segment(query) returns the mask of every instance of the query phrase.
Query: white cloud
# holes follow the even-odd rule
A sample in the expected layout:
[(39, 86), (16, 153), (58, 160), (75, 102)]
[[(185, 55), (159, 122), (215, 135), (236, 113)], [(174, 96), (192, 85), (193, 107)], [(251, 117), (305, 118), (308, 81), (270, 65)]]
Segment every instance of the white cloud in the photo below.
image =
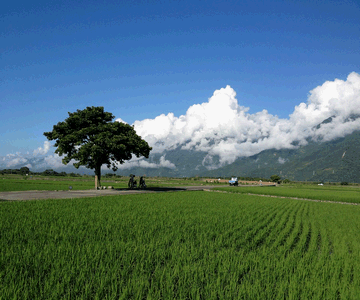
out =
[(116, 121), (121, 123), (128, 124), (128, 123), (121, 119), (122, 118), (117, 118)]
[[(253, 155), (267, 149), (294, 148), (294, 140), (300, 145), (306, 145), (306, 138), (320, 139), (325, 141), (344, 136), (360, 128), (360, 120), (347, 121), (348, 117), (355, 114), (360, 114), (360, 75), (354, 72), (348, 76), (347, 81), (339, 80), (329, 81), (311, 91), (307, 103), (302, 103), (295, 107), (293, 112), (286, 120), (270, 114), (266, 110), (253, 114), (248, 113), (249, 109), (239, 105), (235, 91), (229, 86), (216, 91), (207, 102), (190, 106), (185, 115), (177, 117), (172, 113), (160, 115), (154, 119), (147, 119), (134, 122), (134, 126), (138, 134), (144, 138), (153, 148), (153, 153), (161, 153), (167, 149), (173, 149), (180, 145), (184, 149), (191, 149), (209, 153), (202, 165), (211, 166), (212, 157), (219, 156), (219, 164), (212, 167), (216, 167), (232, 162), (239, 157)], [(314, 127), (331, 116), (336, 116), (331, 123), (323, 124), (317, 131)]]
[(287, 160), (283, 158), (279, 157), (278, 160), (278, 161), (280, 164), (284, 164)]
[(176, 167), (175, 164), (171, 163), (170, 161), (165, 159), (165, 155), (161, 156), (160, 159), (159, 166), (162, 167), (173, 169), (177, 168)]
[(22, 157), (19, 157), (12, 159), (6, 163), (6, 165), (8, 168), (16, 166), (20, 164), (23, 164), (27, 162), (27, 159), (26, 159)]
[[(62, 162), (62, 157), (61, 157), (56, 153), (52, 155), (47, 155), (49, 156), (45, 157), (44, 161), (47, 167), (46, 168), (56, 169), (57, 168), (63, 167), (65, 166)], [(72, 165), (72, 163), (69, 163), (69, 165)]]
[(45, 141), (44, 144), (43, 148), (41, 147), (40, 147), (33, 151), (33, 155), (35, 156), (39, 154), (42, 155), (48, 154), (47, 153), (50, 149), (50, 143), (49, 141)]
[(73, 166), (74, 163), (76, 163), (76, 161), (72, 159), (67, 165), (65, 165), (62, 163), (62, 159), (66, 156), (59, 156), (58, 154), (54, 153), (54, 154), (46, 156), (44, 159), (44, 164), (46, 168), (50, 168), (54, 169), (67, 166)]
[[(168, 160), (165, 159), (165, 155), (164, 155), (160, 157), (159, 163), (150, 162), (142, 158), (138, 158), (134, 156), (131, 160), (127, 161), (123, 164), (119, 164), (117, 165), (119, 169), (129, 169), (134, 167), (153, 168), (158, 168), (162, 167), (166, 168), (175, 169), (176, 167), (175, 165)], [(103, 169), (105, 169), (105, 166), (103, 166)]]

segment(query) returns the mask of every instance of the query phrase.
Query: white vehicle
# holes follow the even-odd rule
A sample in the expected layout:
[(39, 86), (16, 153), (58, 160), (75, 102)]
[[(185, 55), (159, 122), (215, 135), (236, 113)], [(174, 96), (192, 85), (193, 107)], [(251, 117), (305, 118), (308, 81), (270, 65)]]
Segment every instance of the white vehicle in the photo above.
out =
[(230, 186), (238, 186), (238, 178), (236, 177), (232, 177), (230, 181), (229, 179), (229, 182)]

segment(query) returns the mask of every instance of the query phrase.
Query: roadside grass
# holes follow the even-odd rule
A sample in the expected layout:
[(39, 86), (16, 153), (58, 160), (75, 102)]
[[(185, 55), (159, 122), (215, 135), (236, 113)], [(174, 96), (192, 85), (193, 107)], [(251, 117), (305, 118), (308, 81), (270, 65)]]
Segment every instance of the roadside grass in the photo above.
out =
[[(71, 177), (49, 176), (48, 177), (39, 175), (33, 176), (9, 175), (2, 175), (0, 178), (0, 192), (11, 191), (43, 190), (68, 190), (71, 185), (73, 190), (81, 190), (94, 189), (94, 178), (89, 176), (85, 177)], [(180, 186), (203, 185), (220, 185), (216, 183), (207, 183), (197, 180), (174, 178), (167, 178), (160, 177), (156, 178), (146, 178), (146, 183), (149, 188), (154, 187), (169, 187)], [(123, 177), (114, 179), (103, 176), (101, 180), (101, 184), (106, 187), (109, 186), (119, 189), (127, 188), (129, 178), (125, 176)], [(135, 178), (139, 183), (139, 175)]]
[[(41, 177), (32, 179), (18, 178), (0, 178), (0, 192), (5, 191), (17, 191), (40, 190), (48, 191), (53, 190), (68, 190), (70, 186), (74, 190), (81, 190), (94, 189), (94, 179), (82, 179), (60, 178), (45, 178)], [(124, 184), (103, 180), (102, 184), (106, 186), (113, 186), (117, 188), (125, 188)]]
[(250, 194), (269, 195), (287, 197), (301, 198), (318, 200), (333, 201), (355, 203), (360, 203), (360, 187), (336, 186), (298, 185), (281, 185), (283, 186), (271, 187), (260, 186), (252, 187), (245, 187), (241, 186), (237, 187), (217, 187), (213, 189), (215, 190), (224, 191), (233, 193)]
[(178, 192), (174, 193), (148, 194), (90, 198), (0, 203), (0, 298), (5, 299), (341, 299), (357, 299), (360, 292), (360, 207), (352, 206), (243, 195), (201, 192)]

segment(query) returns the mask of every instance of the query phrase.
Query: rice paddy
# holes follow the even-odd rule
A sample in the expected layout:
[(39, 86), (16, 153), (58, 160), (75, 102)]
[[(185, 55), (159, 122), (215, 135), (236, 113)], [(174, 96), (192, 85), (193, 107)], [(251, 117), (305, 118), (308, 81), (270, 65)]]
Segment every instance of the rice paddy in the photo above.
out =
[(235, 187), (218, 187), (214, 190), (224, 191), (234, 193), (248, 194), (269, 195), (277, 196), (282, 197), (290, 197), (297, 198), (339, 202), (360, 203), (360, 188), (357, 186), (352, 187), (336, 186), (326, 185), (326, 186), (294, 184), (290, 186), (287, 185), (275, 187), (257, 186), (249, 187), (245, 186)]
[(354, 206), (245, 195), (202, 192), (179, 192), (173, 193), (150, 194), (73, 199), (0, 203), (0, 299), (335, 299), (357, 299), (360, 291), (360, 206)]

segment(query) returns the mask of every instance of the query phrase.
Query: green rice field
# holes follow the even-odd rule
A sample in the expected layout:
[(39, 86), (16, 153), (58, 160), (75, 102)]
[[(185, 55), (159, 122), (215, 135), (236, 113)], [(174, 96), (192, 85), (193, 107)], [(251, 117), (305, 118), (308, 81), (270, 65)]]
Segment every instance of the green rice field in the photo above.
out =
[(74, 199), (9, 202), (0, 202), (0, 299), (358, 299), (360, 294), (360, 206), (255, 196), (243, 194), (206, 192), (201, 191), (134, 195)]
[(54, 177), (45, 178), (43, 177), (36, 177), (29, 179), (25, 177), (15, 176), (10, 177), (0, 176), (0, 192), (5, 191), (17, 191), (40, 190), (44, 190), (48, 191), (57, 190), (68, 190), (70, 185), (74, 190), (81, 190), (94, 189), (94, 179), (71, 179), (67, 178), (61, 179)]
[(234, 193), (249, 194), (270, 195), (282, 197), (289, 197), (310, 199), (319, 200), (330, 201), (345, 202), (356, 203), (360, 203), (360, 188), (357, 186), (352, 187), (324, 185), (325, 186), (296, 184), (294, 185), (287, 185), (274, 187), (258, 186), (246, 187), (248, 186), (228, 187), (218, 187), (214, 190), (224, 191)]

